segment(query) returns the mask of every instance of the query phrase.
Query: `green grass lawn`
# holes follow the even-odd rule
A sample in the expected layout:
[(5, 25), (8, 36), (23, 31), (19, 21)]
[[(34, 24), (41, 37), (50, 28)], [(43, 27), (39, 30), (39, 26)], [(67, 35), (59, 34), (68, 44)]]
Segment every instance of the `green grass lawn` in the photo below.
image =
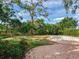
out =
[(19, 36), (11, 37), (3, 39), (4, 40), (6, 40), (11, 41), (9, 40), (13, 41), (18, 42), (22, 40), (24, 40), (26, 43), (27, 41), (27, 43), (29, 47), (30, 48), (39, 47), (37, 46), (48, 45), (53, 44), (55, 43), (48, 40), (46, 39), (51, 35), (36, 35), (34, 36)]
[(42, 36), (38, 35), (34, 35), (36, 36), (20, 36), (12, 37), (4, 39), (5, 40), (11, 40), (18, 41), (25, 40), (25, 42), (27, 42), (30, 48), (33, 48), (38, 46), (47, 45), (53, 44), (54, 43), (46, 39), (50, 36), (48, 35), (40, 35)]

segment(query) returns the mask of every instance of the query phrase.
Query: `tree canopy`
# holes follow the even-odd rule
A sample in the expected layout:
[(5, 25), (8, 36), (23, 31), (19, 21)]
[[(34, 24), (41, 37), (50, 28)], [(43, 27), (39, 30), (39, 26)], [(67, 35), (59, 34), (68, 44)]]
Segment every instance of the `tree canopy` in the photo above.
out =
[(72, 14), (73, 13), (76, 13), (76, 10), (79, 9), (79, 0), (64, 0), (64, 6), (67, 12), (71, 9)]
[[(44, 19), (40, 19), (37, 17), (41, 17), (41, 16), (46, 18), (47, 16), (48, 18), (48, 14), (49, 15), (47, 11), (47, 7), (45, 7), (43, 3), (46, 1), (44, 0), (36, 0), (38, 1), (32, 0), (23, 0), (25, 1), (19, 0), (12, 0), (8, 1), (4, 0), (0, 0), (1, 1), (0, 6), (0, 17), (1, 25), (5, 27), (6, 31), (12, 32), (13, 30), (13, 34), (15, 32), (25, 33), (23, 34), (27, 33), (31, 33), (30, 32), (33, 34), (56, 34), (54, 35), (58, 34), (62, 34), (64, 29), (69, 29), (76, 28), (77, 24), (77, 21), (75, 19), (66, 17), (67, 18), (65, 18), (61, 21), (59, 23), (53, 24), (48, 24), (44, 22)], [(24, 22), (21, 22), (22, 17), (21, 19), (17, 19), (17, 18), (18, 17), (14, 16), (16, 11), (14, 11), (12, 7), (13, 7), (14, 3), (15, 4), (20, 7), (23, 12), (27, 14), (28, 11), (30, 18), (30, 20), (29, 21), (22, 23)], [(69, 9), (70, 8), (74, 6), (72, 5), (77, 6), (78, 9), (78, 7), (77, 5), (73, 5), (76, 4), (78, 1), (78, 0), (73, 1), (75, 0), (63, 0), (64, 2), (65, 9), (68, 11)], [(75, 10), (76, 12), (76, 7)], [(1, 28), (3, 28), (2, 26)], [(15, 18), (12, 18), (13, 17)]]
[(78, 24), (77, 23), (78, 21), (72, 18), (69, 18), (67, 17), (65, 18), (61, 21), (59, 23), (61, 27), (66, 28), (75, 28)]

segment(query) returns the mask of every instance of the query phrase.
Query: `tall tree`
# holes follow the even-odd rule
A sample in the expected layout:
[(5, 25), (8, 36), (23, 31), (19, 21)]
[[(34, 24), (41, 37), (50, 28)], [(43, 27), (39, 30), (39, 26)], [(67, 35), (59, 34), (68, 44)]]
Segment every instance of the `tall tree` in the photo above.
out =
[(79, 9), (79, 0), (63, 0), (64, 2), (64, 6), (67, 12), (69, 11), (70, 8), (72, 13), (76, 13), (76, 10)]
[(65, 17), (67, 18), (65, 18), (57, 24), (60, 25), (60, 26), (62, 29), (67, 28), (76, 28), (77, 24), (78, 21), (72, 18)]
[(7, 33), (8, 27), (8, 25), (10, 20), (11, 12), (9, 6), (10, 5), (6, 5), (8, 4), (4, 1), (6, 0), (0, 0), (0, 19), (1, 25), (2, 23), (5, 27)]
[[(48, 16), (47, 7), (45, 7), (43, 3), (46, 1), (42, 0), (22, 0), (24, 1), (20, 0), (12, 0), (12, 3), (15, 3), (24, 10), (25, 10), (26, 15), (28, 11), (31, 21), (30, 25), (31, 24), (34, 25), (34, 20), (38, 19), (38, 17), (42, 17), (40, 16), (47, 17)], [(33, 28), (32, 27), (32, 29), (33, 29)]]

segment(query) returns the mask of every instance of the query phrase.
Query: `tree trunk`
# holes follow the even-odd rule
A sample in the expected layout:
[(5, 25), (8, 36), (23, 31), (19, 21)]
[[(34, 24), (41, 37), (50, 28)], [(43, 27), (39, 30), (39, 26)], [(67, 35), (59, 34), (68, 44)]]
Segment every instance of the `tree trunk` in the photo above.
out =
[[(33, 26), (34, 24), (34, 16), (32, 14), (33, 10), (31, 11), (29, 11), (31, 19), (31, 25)], [(33, 36), (34, 32), (34, 28), (32, 27), (30, 30), (30, 31)]]

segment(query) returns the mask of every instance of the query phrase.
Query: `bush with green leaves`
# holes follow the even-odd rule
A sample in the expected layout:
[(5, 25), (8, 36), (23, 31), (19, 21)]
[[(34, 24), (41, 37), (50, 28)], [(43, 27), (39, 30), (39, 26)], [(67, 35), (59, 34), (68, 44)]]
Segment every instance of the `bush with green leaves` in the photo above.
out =
[(17, 41), (9, 40), (11, 41), (5, 40), (0, 40), (0, 59), (22, 59), (24, 55), (25, 52), (27, 51), (28, 47), (27, 43), (22, 40), (23, 41)]
[(63, 31), (63, 35), (67, 35), (74, 36), (79, 36), (79, 30), (77, 29), (69, 29), (65, 28)]
[(50, 40), (42, 39), (43, 40), (39, 39), (28, 39), (30, 38), (26, 39), (24, 38), (14, 39), (14, 38), (10, 40), (7, 40), (3, 39), (5, 40), (0, 40), (0, 59), (22, 59), (25, 55), (25, 53), (27, 53), (29, 49), (34, 48), (38, 46), (46, 45), (53, 44), (53, 42), (48, 41)]

